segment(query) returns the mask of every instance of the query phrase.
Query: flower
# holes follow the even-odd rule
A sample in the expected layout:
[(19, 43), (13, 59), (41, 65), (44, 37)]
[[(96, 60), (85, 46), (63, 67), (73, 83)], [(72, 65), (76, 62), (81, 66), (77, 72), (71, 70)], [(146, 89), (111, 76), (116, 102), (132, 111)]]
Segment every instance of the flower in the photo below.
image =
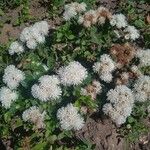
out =
[(125, 123), (127, 117), (131, 114), (134, 102), (134, 97), (132, 92), (131, 89), (130, 89), (124, 85), (119, 85), (114, 88), (116, 89), (110, 89), (112, 90), (108, 91), (107, 95), (107, 99), (109, 102), (110, 103), (106, 103), (103, 107), (103, 111), (106, 115), (110, 116), (110, 117), (117, 125), (121, 125), (121, 124)]
[(125, 38), (126, 39), (136, 40), (137, 39), (140, 37), (139, 31), (133, 26), (127, 26), (124, 31), (126, 33)]
[(101, 54), (100, 61), (95, 63), (93, 67), (94, 71), (99, 73), (100, 72), (104, 73), (107, 72), (112, 72), (115, 68), (115, 63), (110, 57), (110, 55), (104, 54), (102, 56)]
[(80, 130), (84, 125), (84, 120), (78, 112), (77, 108), (75, 107), (70, 103), (65, 107), (60, 107), (62, 108), (58, 109), (57, 113), (57, 117), (60, 122), (61, 128), (65, 130), (72, 130), (70, 129), (76, 130)]
[(135, 55), (139, 58), (140, 64), (139, 62), (139, 67), (141, 67), (150, 66), (150, 49), (145, 49), (147, 50), (141, 50), (137, 51), (137, 54)]
[(77, 15), (77, 13), (80, 13), (86, 10), (86, 4), (84, 2), (80, 3), (75, 2), (65, 5), (65, 9), (64, 7), (65, 10), (63, 14), (63, 18), (66, 20), (69, 20)]
[(108, 83), (110, 83), (112, 81), (113, 77), (111, 73), (107, 72), (104, 73), (103, 72), (100, 76), (100, 79)]
[(92, 84), (89, 85), (84, 88), (81, 88), (81, 93), (82, 95), (91, 96), (92, 99), (96, 99), (97, 94), (100, 94), (102, 90), (102, 86), (101, 86), (100, 82), (99, 82), (95, 80), (93, 80)]
[(16, 41), (14, 42), (12, 42), (9, 48), (9, 50), (8, 50), (10, 55), (14, 55), (15, 53), (20, 54), (24, 52), (24, 47), (23, 46), (20, 42)]
[(84, 79), (86, 78), (88, 73), (87, 72), (86, 68), (83, 67), (79, 62), (75, 61), (71, 62), (70, 62), (68, 66), (62, 67), (58, 70), (58, 74), (60, 78), (61, 83), (64, 85), (68, 86), (72, 85), (76, 85), (81, 84)]
[(39, 78), (39, 84), (34, 84), (31, 89), (31, 92), (34, 98), (36, 98), (42, 101), (46, 101), (50, 100), (57, 99), (60, 97), (62, 92), (60, 87), (59, 86), (59, 81), (57, 77), (58, 76), (53, 75), (51, 76), (45, 75)]
[(148, 76), (140, 76), (134, 85), (134, 89), (135, 99), (137, 101), (144, 102), (148, 100), (149, 98), (150, 100), (150, 77)]
[(122, 14), (116, 14), (112, 16), (110, 20), (110, 24), (113, 26), (115, 26), (120, 29), (121, 28), (125, 28), (127, 25), (126, 17)]
[(93, 25), (97, 23), (100, 24), (104, 24), (107, 18), (109, 19), (111, 16), (111, 14), (107, 8), (103, 7), (100, 7), (96, 10), (90, 10), (86, 12), (81, 16), (79, 16), (78, 22), (79, 24), (83, 24), (84, 27), (91, 27), (91, 25)]
[(90, 10), (88, 11), (84, 14), (84, 15), (79, 17), (78, 23), (80, 24), (84, 24), (82, 25), (86, 27), (91, 27), (91, 25), (93, 25), (97, 23), (97, 15), (95, 10)]
[(35, 49), (38, 43), (44, 43), (45, 41), (45, 36), (47, 36), (49, 31), (49, 26), (47, 22), (45, 21), (40, 21), (29, 27), (24, 28), (24, 29), (20, 35), (20, 40), (25, 43), (26, 43), (27, 47), (30, 49)]
[(94, 72), (98, 73), (101, 79), (106, 82), (110, 82), (112, 79), (112, 71), (114, 71), (116, 67), (115, 65), (116, 65), (114, 61), (111, 59), (109, 55), (105, 54), (103, 54), (102, 56), (101, 54), (100, 61), (95, 63), (94, 62), (93, 68)]
[(6, 108), (6, 109), (10, 108), (11, 105), (18, 97), (17, 93), (14, 91), (13, 91), (6, 87), (2, 87), (0, 90), (0, 100), (2, 104), (2, 106)]
[(129, 64), (134, 57), (136, 53), (136, 51), (134, 47), (128, 43), (126, 43), (122, 45), (120, 44), (115, 44), (111, 47), (110, 52), (111, 55), (115, 60), (118, 64), (119, 65), (123, 66)]
[(46, 113), (45, 110), (42, 114), (40, 111), (38, 107), (34, 106), (31, 107), (23, 112), (22, 117), (25, 122), (29, 121), (30, 122), (35, 124), (38, 129), (43, 128), (45, 127), (44, 120), (44, 118)]
[(13, 65), (10, 65), (6, 67), (4, 71), (3, 80), (4, 83), (8, 85), (7, 86), (11, 89), (15, 89), (19, 86), (20, 82), (21, 82), (25, 79), (25, 75), (22, 71), (18, 69)]

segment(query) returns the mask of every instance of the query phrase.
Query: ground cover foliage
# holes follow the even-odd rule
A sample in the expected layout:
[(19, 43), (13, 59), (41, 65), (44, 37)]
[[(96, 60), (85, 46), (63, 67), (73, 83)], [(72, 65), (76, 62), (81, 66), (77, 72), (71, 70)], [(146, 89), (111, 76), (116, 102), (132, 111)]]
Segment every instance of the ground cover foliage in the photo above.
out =
[[(73, 1), (60, 1), (54, 0), (51, 2), (45, 0), (39, 3), (47, 9), (47, 14), (45, 18), (35, 18), (30, 15), (30, 0), (13, 0), (11, 1), (4, 1), (0, 2), (0, 15), (3, 17), (8, 8), (13, 9), (21, 6), (21, 10), (16, 21), (12, 26), (17, 27), (29, 21), (28, 26), (32, 26), (38, 21), (46, 20), (49, 26), (47, 34), (39, 33), (44, 40), (39, 42), (36, 38), (36, 46), (31, 48), (32, 43), (28, 44), (28, 40), (23, 42), (20, 38), (21, 31), (18, 35), (18, 38), (14, 39), (12, 38), (5, 44), (0, 44), (0, 72), (1, 78), (0, 83), (1, 87), (7, 87), (19, 97), (12, 102), (9, 108), (5, 107), (4, 99), (8, 101), (9, 97), (2, 96), (2, 91), (1, 89), (0, 122), (0, 134), (2, 145), (8, 148), (19, 149), (31, 149), (35, 150), (50, 149), (62, 150), (73, 149), (77, 150), (88, 149), (96, 149), (96, 144), (86, 140), (81, 140), (76, 136), (76, 132), (84, 126), (87, 119), (94, 113), (98, 114), (98, 118), (110, 119), (113, 126), (114, 124), (118, 134), (125, 139), (126, 147), (129, 148), (131, 143), (137, 143), (141, 135), (145, 135), (150, 131), (148, 126), (150, 109), (149, 97), (150, 87), (149, 81), (150, 67), (149, 51), (150, 43), (150, 20), (148, 12), (149, 2), (145, 0), (139, 2), (133, 1), (127, 1), (119, 2), (117, 6), (103, 2), (102, 4), (98, 1), (89, 0), (87, 1), (76, 1), (80, 3), (85, 2), (87, 11), (91, 9), (96, 10), (101, 6), (105, 6), (113, 14), (121, 14), (125, 15), (128, 26), (135, 26), (139, 34), (136, 39), (128, 38), (124, 38), (126, 33), (124, 29), (112, 26), (110, 22), (111, 18), (110, 14), (101, 15), (107, 20), (93, 23), (87, 27), (79, 18), (78, 15), (70, 19), (64, 19), (65, 4), (69, 4)], [(128, 91), (127, 95), (133, 93), (134, 103), (129, 96), (130, 103), (121, 105), (125, 109), (131, 107), (132, 111), (125, 115), (125, 121), (119, 121), (112, 115), (115, 111), (109, 112), (103, 110), (106, 103), (112, 104), (107, 94), (110, 90), (123, 85), (132, 90), (133, 92)], [(37, 93), (33, 95), (32, 86), (36, 84), (40, 85), (39, 78), (45, 75), (55, 75), (58, 80), (58, 85), (49, 88), (54, 89), (61, 88), (60, 96), (56, 95), (56, 100), (51, 95), (45, 98), (41, 98)], [(23, 78), (19, 85), (15, 88), (10, 88), (8, 79), (4, 80), (4, 75), (10, 75), (5, 72), (8, 65), (13, 65), (24, 73)], [(111, 56), (104, 59), (112, 59), (107, 63), (115, 66), (114, 68), (110, 66), (108, 68), (109, 71), (104, 71), (104, 76), (102, 76), (103, 68), (96, 67), (95, 71), (93, 65), (97, 62), (102, 64), (101, 57), (105, 54)], [(66, 118), (68, 111), (63, 117), (57, 114), (60, 108), (68, 106), (71, 102), (75, 110), (71, 106), (73, 112), (72, 116), (73, 120), (69, 122)], [(37, 117), (40, 121), (31, 117), (25, 121), (23, 114), (24, 112), (34, 106), (38, 108), (33, 115), (38, 114)], [(23, 53), (16, 52), (12, 55), (13, 48), (10, 50), (11, 43), (17, 40), (23, 45)], [(135, 83), (137, 83), (139, 92), (144, 89), (146, 94), (142, 97), (136, 96)], [(71, 68), (58, 71), (62, 66), (68, 66), (72, 62), (79, 62), (80, 65), (75, 63)], [(67, 127), (62, 125), (62, 118), (66, 119), (64, 122), (73, 123)], [(139, 78), (146, 82), (145, 86), (137, 81)], [(53, 26), (49, 20), (60, 21)], [(74, 122), (74, 120), (81, 124), (74, 127)], [(1, 22), (1, 27), (5, 26), (5, 22)], [(85, 12), (81, 12), (79, 16), (83, 16)], [(56, 79), (52, 77), (51, 83)], [(119, 33), (122, 37), (120, 38), (117, 36)], [(115, 104), (117, 105), (123, 96)], [(43, 124), (39, 128), (39, 122)], [(44, 32), (41, 28), (39, 32)], [(116, 49), (118, 53), (113, 53)], [(44, 79), (48, 83), (49, 79)], [(82, 126), (81, 120), (84, 120)], [(77, 68), (73, 69), (76, 64)], [(45, 88), (46, 84), (41, 87)], [(66, 80), (63, 78), (67, 76)], [(114, 100), (112, 106), (114, 107)], [(71, 74), (69, 71), (72, 69)], [(148, 78), (143, 78), (143, 76)]]

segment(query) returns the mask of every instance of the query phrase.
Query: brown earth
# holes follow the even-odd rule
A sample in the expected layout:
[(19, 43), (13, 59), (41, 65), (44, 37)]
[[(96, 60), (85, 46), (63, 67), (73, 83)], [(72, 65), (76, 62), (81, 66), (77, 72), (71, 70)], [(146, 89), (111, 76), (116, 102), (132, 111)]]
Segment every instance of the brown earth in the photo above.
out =
[(85, 125), (81, 130), (76, 133), (76, 137), (79, 139), (83, 141), (86, 141), (84, 140), (91, 142), (92, 144), (96, 144), (96, 146), (95, 150), (125, 150), (125, 142), (123, 138), (117, 133), (117, 129), (110, 119), (103, 119), (97, 118), (96, 120), (92, 118), (88, 118)]

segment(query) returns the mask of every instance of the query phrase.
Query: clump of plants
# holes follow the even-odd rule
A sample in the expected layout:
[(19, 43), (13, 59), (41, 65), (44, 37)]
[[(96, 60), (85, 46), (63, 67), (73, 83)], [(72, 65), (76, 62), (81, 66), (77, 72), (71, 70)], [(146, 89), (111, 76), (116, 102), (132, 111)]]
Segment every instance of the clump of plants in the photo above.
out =
[[(145, 102), (149, 103), (150, 95), (150, 78), (148, 72), (142, 72), (143, 68), (150, 67), (150, 50), (135, 45), (136, 41), (140, 40), (141, 36), (139, 30), (134, 26), (129, 24), (126, 16), (120, 13), (113, 14), (106, 8), (101, 6), (95, 9), (88, 9), (86, 3), (80, 3), (74, 2), (69, 4), (65, 5), (63, 15), (64, 21), (63, 25), (55, 29), (51, 32), (51, 26), (45, 21), (41, 21), (23, 29), (18, 40), (11, 43), (8, 49), (8, 53), (12, 57), (12, 61), (7, 63), (8, 64), (3, 73), (0, 92), (1, 112), (1, 129), (0, 136), (4, 139), (12, 138), (15, 148), (29, 147), (33, 149), (63, 149), (67, 148), (76, 149), (93, 149), (93, 146), (78, 140), (77, 141), (74, 133), (78, 130), (84, 128), (87, 117), (93, 112), (101, 112), (98, 116), (107, 115), (117, 127), (124, 127), (128, 122), (135, 125), (134, 115), (136, 116), (134, 109), (139, 103)], [(133, 121), (130, 120), (133, 116)]]

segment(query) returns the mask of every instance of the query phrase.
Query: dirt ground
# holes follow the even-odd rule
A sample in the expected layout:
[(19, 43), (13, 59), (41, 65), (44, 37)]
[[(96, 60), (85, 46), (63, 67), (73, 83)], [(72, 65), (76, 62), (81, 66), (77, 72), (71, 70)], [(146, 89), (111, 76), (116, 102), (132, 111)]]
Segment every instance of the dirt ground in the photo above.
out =
[[(95, 150), (150, 150), (150, 134), (144, 135), (143, 134), (140, 138), (139, 136), (139, 142), (133, 143), (132, 144), (128, 143), (127, 142), (123, 136), (118, 133), (118, 129), (113, 123), (110, 119), (106, 118), (107, 117), (100, 118), (98, 114), (93, 114), (87, 119), (86, 124), (81, 130), (76, 133), (76, 137), (79, 139), (85, 141), (83, 140), (89, 141), (93, 144), (97, 145), (96, 146)], [(146, 125), (147, 124), (150, 128), (150, 123), (149, 119), (145, 119), (147, 120), (144, 120)]]

